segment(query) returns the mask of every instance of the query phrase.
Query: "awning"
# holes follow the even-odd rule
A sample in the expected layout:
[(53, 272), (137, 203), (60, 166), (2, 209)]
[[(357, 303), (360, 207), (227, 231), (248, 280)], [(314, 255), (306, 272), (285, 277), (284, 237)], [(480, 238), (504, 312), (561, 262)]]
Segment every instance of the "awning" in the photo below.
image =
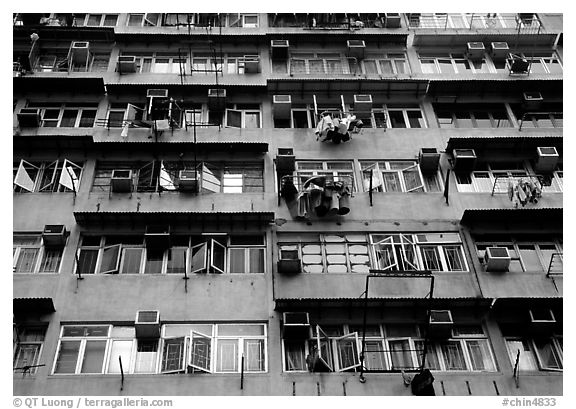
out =
[[(457, 298), (412, 298), (408, 297), (390, 298), (381, 298), (369, 297), (367, 303), (367, 309), (401, 308), (405, 307), (409, 308), (422, 309), (433, 308), (433, 309), (468, 308), (477, 308), (485, 311), (492, 303), (492, 298), (473, 298), (469, 297)], [(363, 297), (357, 298), (284, 298), (275, 300), (275, 311), (308, 311), (316, 309), (345, 308), (363, 309), (365, 305), (365, 301)]]
[[(94, 141), (92, 135), (78, 133), (76, 134), (46, 134), (38, 133), (38, 130), (43, 128), (36, 128), (33, 132), (26, 129), (15, 132), (13, 136), (13, 151), (35, 149), (41, 151), (44, 149), (55, 149), (58, 151), (66, 151), (72, 149), (78, 149), (85, 150), (92, 149)], [(51, 130), (56, 128), (47, 128)]]
[(82, 226), (107, 225), (128, 225), (136, 227), (141, 227), (151, 223), (157, 225), (170, 225), (190, 229), (198, 227), (214, 226), (217, 230), (219, 226), (227, 227), (237, 225), (241, 227), (249, 228), (255, 224), (261, 226), (274, 222), (275, 214), (272, 212), (258, 211), (216, 212), (199, 212), (194, 211), (182, 212), (172, 212), (168, 211), (152, 212), (141, 212), (135, 211), (129, 212), (115, 211), (117, 212), (99, 211), (75, 211), (74, 216), (77, 223)]
[(359, 94), (365, 94), (376, 93), (387, 97), (392, 96), (403, 96), (420, 97), (426, 94), (428, 89), (429, 80), (425, 79), (391, 78), (369, 79), (359, 79), (353, 76), (343, 76), (339, 77), (331, 76), (314, 77), (308, 76), (297, 78), (290, 77), (274, 78), (268, 79), (268, 91), (273, 94), (288, 94), (307, 93), (309, 94), (322, 92), (327, 93), (335, 92), (333, 93), (347, 92)]
[(20, 92), (38, 92), (49, 93), (56, 92), (60, 93), (67, 92), (72, 93), (72, 95), (88, 94), (95, 95), (104, 95), (105, 91), (104, 82), (102, 74), (88, 73), (84, 75), (81, 73), (72, 73), (73, 75), (65, 73), (54, 73), (54, 75), (50, 74), (30, 75), (26, 75), (18, 77), (13, 77), (13, 90), (15, 93)]
[(533, 46), (552, 47), (559, 33), (536, 33), (518, 34), (517, 29), (513, 28), (505, 29), (501, 28), (492, 32), (464, 29), (450, 29), (418, 28), (414, 30), (414, 40), (413, 45), (418, 46), (449, 46), (453, 49), (459, 47), (464, 51), (467, 42), (482, 42), (486, 44), (493, 42), (507, 42), (510, 47), (514, 46), (520, 49), (525, 46), (529, 51)]
[(50, 313), (55, 312), (55, 310), (52, 298), (37, 298), (32, 297), (28, 298), (13, 298), (13, 310), (14, 314), (25, 313)]
[(508, 232), (527, 233), (563, 233), (563, 208), (500, 208), (498, 209), (466, 209), (459, 224), (467, 226), (472, 233)]
[[(14, 40), (25, 39), (29, 41), (31, 33), (37, 33), (42, 40), (55, 40), (62, 41), (66, 40), (75, 41), (97, 41), (110, 42), (114, 41), (114, 27), (99, 27), (57, 26), (34, 24), (19, 26), (13, 26), (13, 36)], [(39, 18), (34, 21), (39, 21)]]
[(521, 98), (523, 92), (541, 92), (546, 95), (562, 96), (563, 90), (563, 83), (562, 74), (557, 77), (538, 78), (528, 75), (521, 77), (516, 76), (503, 79), (461, 79), (454, 77), (450, 79), (445, 78), (433, 80), (430, 75), (430, 85), (428, 95), (432, 98), (441, 96), (460, 97), (469, 97), (473, 95), (485, 97), (490, 96), (504, 96), (508, 98), (512, 95)]
[(175, 152), (181, 152), (183, 149), (190, 150), (196, 149), (197, 154), (216, 152), (242, 152), (263, 153), (268, 152), (269, 146), (268, 142), (256, 141), (198, 141), (195, 143), (192, 141), (180, 141), (160, 140), (156, 141), (152, 139), (132, 141), (126, 140), (113, 140), (109, 138), (95, 141), (95, 146), (103, 148), (111, 149), (115, 151), (122, 150), (133, 150), (136, 144), (140, 148), (144, 148), (148, 147), (155, 152), (161, 146), (164, 153)]
[(317, 29), (304, 29), (300, 27), (296, 29), (286, 28), (274, 28), (275, 32), (267, 34), (267, 40), (280, 39), (292, 41), (298, 41), (298, 44), (304, 44), (307, 42), (326, 44), (335, 44), (335, 42), (341, 42), (344, 47), (347, 40), (363, 40), (373, 42), (377, 42), (381, 45), (385, 44), (388, 46), (392, 45), (405, 47), (407, 43), (407, 39), (409, 34), (402, 30), (399, 32), (386, 32), (381, 29), (363, 29), (352, 35), (350, 30), (344, 28), (327, 30)]
[(507, 153), (513, 154), (514, 158), (522, 157), (525, 159), (536, 158), (537, 154), (537, 147), (556, 147), (560, 156), (562, 156), (563, 140), (563, 136), (539, 136), (541, 135), (527, 136), (520, 135), (512, 136), (492, 136), (456, 137), (451, 137), (448, 142), (446, 149), (447, 153), (452, 154), (453, 149), (474, 149), (476, 154), (479, 159), (486, 158), (502, 157)]

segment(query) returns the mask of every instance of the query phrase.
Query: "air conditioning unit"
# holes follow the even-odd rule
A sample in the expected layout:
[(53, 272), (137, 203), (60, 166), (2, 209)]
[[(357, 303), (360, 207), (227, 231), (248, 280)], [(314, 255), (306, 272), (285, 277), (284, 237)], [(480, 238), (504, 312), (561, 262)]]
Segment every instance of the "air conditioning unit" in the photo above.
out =
[(558, 164), (559, 160), (559, 153), (555, 147), (537, 147), (537, 158), (534, 165), (535, 172), (548, 173), (553, 172), (556, 168)]
[(530, 62), (525, 58), (511, 54), (508, 59), (510, 74), (518, 74), (525, 75), (529, 73)]
[(40, 110), (38, 109), (26, 108), (22, 108), (17, 115), (19, 126), (23, 128), (28, 127), (39, 127), (41, 122), (40, 115)]
[(168, 89), (147, 89), (147, 98), (168, 98)]
[(134, 325), (135, 326), (136, 338), (143, 339), (156, 339), (160, 338), (161, 325), (160, 322), (159, 311), (154, 310), (152, 311), (137, 311), (136, 317)]
[(508, 249), (505, 247), (487, 247), (485, 253), (484, 257), (484, 261), (486, 266), (486, 271), (491, 272), (504, 272), (509, 270), (510, 263), (511, 259)]
[(81, 63), (85, 64), (87, 61), (90, 49), (90, 45), (89, 42), (72, 42), (70, 50), (71, 55), (73, 63)]
[(64, 247), (66, 242), (67, 233), (65, 225), (45, 225), (42, 235), (42, 239), (44, 246), (49, 247)]
[(122, 193), (132, 192), (132, 186), (133, 181), (132, 170), (118, 169), (112, 170), (111, 185), (111, 192)]
[(273, 95), (273, 101), (274, 117), (281, 119), (289, 119), (290, 117), (292, 103), (291, 102), (291, 95)]
[(440, 153), (438, 152), (436, 148), (421, 148), (419, 154), (419, 166), (421, 171), (426, 174), (435, 173), (438, 171), (440, 157)]
[(523, 101), (522, 108), (526, 110), (535, 110), (540, 108), (543, 102), (543, 98), (540, 92), (524, 92), (523, 95)]
[(509, 52), (509, 47), (507, 42), (491, 42), (490, 47), (490, 55), (492, 59), (504, 59), (508, 56)]
[(271, 40), (271, 58), (274, 60), (284, 60), (288, 59), (289, 41), (287, 40)]
[(474, 170), (476, 163), (477, 157), (475, 151), (472, 149), (454, 149), (453, 152), (454, 160), (453, 169), (456, 171), (464, 171), (468, 170), (470, 171)]
[(558, 325), (553, 312), (551, 309), (543, 308), (538, 309), (529, 309), (530, 331), (534, 334), (543, 335), (547, 335), (553, 333), (555, 328)]
[(146, 227), (145, 238), (145, 244), (147, 249), (158, 250), (164, 250), (170, 247), (171, 243), (170, 236), (170, 225), (150, 225)]
[(118, 59), (118, 72), (121, 73), (132, 73), (136, 72), (136, 57), (134, 56), (119, 56)]
[(483, 43), (481, 42), (469, 42), (468, 41), (467, 46), (466, 56), (470, 59), (478, 60), (483, 58), (484, 56), (485, 51), (485, 47)]
[(259, 73), (260, 69), (260, 57), (257, 55), (246, 55), (243, 57), (244, 69), (244, 73)]
[(364, 40), (347, 40), (347, 45), (348, 55), (349, 57), (353, 57), (358, 59), (362, 59), (364, 56), (366, 46)]
[(384, 22), (385, 27), (388, 28), (400, 28), (401, 26), (401, 17), (400, 13), (385, 13)]
[(278, 148), (278, 153), (276, 157), (276, 167), (278, 172), (285, 175), (290, 174), (295, 171), (295, 157), (294, 153), (293, 148)]
[(354, 95), (354, 111), (357, 112), (370, 113), (372, 108), (372, 96), (368, 94), (357, 94), (359, 95)]
[(310, 329), (309, 314), (305, 312), (284, 312), (282, 320), (283, 323), (282, 328), (282, 339), (301, 340), (305, 340), (309, 339), (310, 335)]
[(215, 111), (224, 111), (226, 104), (226, 89), (208, 89), (208, 109)]
[(198, 192), (198, 186), (199, 188), (198, 180), (197, 176), (198, 172), (194, 170), (181, 170), (179, 173), (179, 183), (178, 187), (180, 191), (194, 192)]
[(450, 338), (452, 334), (453, 322), (451, 312), (450, 310), (430, 310), (430, 318), (428, 335), (433, 338)]

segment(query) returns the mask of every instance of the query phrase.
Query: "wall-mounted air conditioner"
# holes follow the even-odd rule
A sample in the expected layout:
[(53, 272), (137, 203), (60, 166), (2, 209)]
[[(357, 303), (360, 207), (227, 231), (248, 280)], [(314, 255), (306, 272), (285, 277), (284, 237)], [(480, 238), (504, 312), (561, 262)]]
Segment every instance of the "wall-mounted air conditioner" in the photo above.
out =
[(298, 250), (293, 248), (290, 246), (287, 248), (280, 248), (279, 253), (279, 259), (277, 265), (278, 269), (278, 273), (284, 275), (290, 275), (299, 274), (301, 271), (301, 259), (300, 261)]
[(400, 13), (385, 13), (384, 20), (384, 24), (386, 28), (400, 28), (401, 26), (401, 17)]
[(244, 73), (259, 73), (260, 71), (260, 57), (257, 55), (245, 55), (243, 58), (244, 69)]
[(147, 98), (168, 98), (168, 89), (147, 89)]
[(505, 247), (487, 247), (485, 253), (484, 257), (484, 261), (486, 266), (486, 271), (491, 272), (504, 272), (509, 270), (510, 263), (511, 259), (508, 249)]
[(156, 250), (160, 251), (169, 248), (171, 244), (170, 233), (170, 225), (150, 225), (146, 227), (145, 238), (145, 244), (147, 249), (152, 250)]
[(63, 247), (65, 246), (67, 234), (65, 225), (45, 225), (42, 234), (42, 239), (44, 246), (49, 247)]
[(419, 163), (420, 169), (424, 174), (437, 173), (439, 165), (440, 155), (436, 148), (421, 148), (419, 154)]
[(430, 315), (429, 330), (428, 335), (433, 338), (450, 338), (452, 334), (453, 322), (451, 312), (450, 310), (431, 310)]
[(90, 49), (90, 42), (72, 42), (70, 49), (71, 58), (73, 63), (82, 64), (86, 64), (88, 57)]
[(354, 57), (352, 58), (362, 59), (364, 56), (365, 51), (366, 47), (365, 42), (364, 40), (347, 40), (347, 43), (348, 57)]
[(160, 335), (161, 326), (160, 321), (159, 311), (137, 311), (134, 325), (135, 325), (136, 338), (143, 339), (158, 339)]
[(136, 72), (136, 57), (134, 56), (119, 56), (118, 59), (118, 72), (121, 73), (132, 73)]
[(469, 170), (470, 171), (474, 170), (476, 163), (477, 157), (475, 151), (472, 149), (454, 149), (453, 152), (454, 160), (453, 169), (456, 171), (465, 171)]
[(227, 94), (226, 89), (208, 89), (208, 109), (215, 111), (224, 111), (226, 104), (226, 98)]
[(278, 153), (276, 157), (276, 167), (278, 172), (285, 175), (290, 174), (295, 171), (295, 157), (293, 148), (278, 148)]
[(273, 95), (273, 105), (274, 117), (280, 119), (289, 119), (291, 115), (291, 110), (292, 104), (291, 99), (291, 95)]
[(198, 172), (194, 170), (181, 170), (179, 173), (179, 183), (178, 187), (180, 191), (194, 192), (198, 192), (198, 186), (199, 188), (198, 179)]
[(558, 164), (560, 156), (556, 148), (554, 147), (537, 147), (537, 157), (534, 166), (535, 172), (546, 173), (553, 172), (556, 168)]
[(540, 92), (523, 92), (523, 101), (522, 108), (526, 110), (536, 110), (540, 108), (544, 100)]
[(31, 108), (22, 108), (17, 115), (19, 126), (23, 128), (28, 127), (39, 127), (41, 122), (40, 115), (40, 110)]
[(490, 47), (490, 55), (492, 59), (505, 59), (509, 54), (510, 50), (507, 42), (491, 42)]
[(284, 312), (282, 322), (282, 339), (305, 340), (310, 337), (310, 329), (309, 314), (305, 312)]
[(287, 40), (271, 40), (271, 46), (270, 50), (271, 54), (271, 58), (274, 60), (284, 60), (288, 59), (289, 41)]
[(122, 169), (116, 169), (112, 171), (111, 182), (111, 192), (122, 193), (132, 192), (133, 183), (133, 179), (132, 170)]
[(372, 99), (372, 95), (368, 94), (358, 94), (353, 96), (354, 100), (353, 98), (354, 104), (354, 111), (357, 112), (370, 113), (372, 108), (373, 101)]
[(484, 56), (485, 51), (485, 47), (483, 43), (481, 42), (468, 42), (467, 44), (467, 48), (466, 55), (469, 59), (478, 60), (483, 58)]
[(535, 308), (529, 310), (530, 331), (535, 334), (542, 335), (548, 335), (553, 333), (557, 325), (556, 319), (552, 310), (547, 308)]

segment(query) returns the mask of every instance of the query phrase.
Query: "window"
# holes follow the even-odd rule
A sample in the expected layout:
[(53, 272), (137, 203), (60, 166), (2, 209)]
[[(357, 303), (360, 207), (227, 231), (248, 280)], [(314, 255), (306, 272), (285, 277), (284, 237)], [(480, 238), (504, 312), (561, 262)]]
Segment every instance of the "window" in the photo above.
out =
[(35, 374), (38, 369), (34, 366), (40, 364), (40, 357), (42, 352), (45, 336), (46, 328), (42, 327), (20, 326), (16, 326), (15, 333), (15, 338), (13, 341), (13, 370), (16, 372), (21, 372), (29, 374)]
[(225, 112), (225, 123), (227, 127), (242, 128), (261, 128), (261, 119), (260, 106), (257, 104), (233, 104), (228, 106)]
[(138, 13), (140, 14), (129, 13), (128, 18), (127, 25), (132, 27), (137, 26), (135, 27), (142, 26), (155, 26), (159, 25), (160, 21), (161, 13)]
[(427, 126), (422, 113), (419, 107), (407, 107), (388, 105), (386, 107), (388, 123), (388, 127), (395, 128), (426, 128)]
[(536, 238), (519, 236), (516, 238), (501, 236), (476, 236), (476, 247), (479, 260), (483, 264), (486, 248), (489, 247), (506, 247), (511, 257), (509, 272), (548, 272), (549, 267), (553, 273), (561, 273), (563, 268), (563, 254), (561, 240), (555, 237), (549, 237), (547, 241), (542, 237)]
[(304, 183), (313, 176), (325, 176), (331, 181), (340, 181), (345, 183), (352, 188), (351, 190), (355, 191), (353, 164), (351, 161), (296, 161), (296, 166), (295, 179), (294, 183), (298, 190), (302, 190)]
[(97, 326), (63, 326), (62, 329), (53, 370), (53, 374), (81, 374), (102, 373), (105, 361), (104, 360), (110, 327), (109, 325)]
[(339, 53), (292, 53), (289, 62), (289, 70), (290, 74), (308, 74), (312, 75), (325, 74), (348, 74), (348, 64), (343, 63), (344, 60)]
[(374, 264), (377, 269), (389, 271), (404, 271), (419, 270), (442, 271), (468, 271), (461, 240), (458, 233), (419, 233), (415, 234), (370, 234), (371, 249), (374, 259)]
[(187, 72), (187, 52), (185, 52), (180, 55), (176, 52), (146, 52), (122, 51), (121, 55), (126, 56), (134, 56), (136, 63), (136, 73), (178, 74)]
[(385, 76), (410, 73), (405, 53), (401, 52), (402, 53), (391, 53), (376, 55), (367, 54), (364, 59), (360, 62), (353, 58), (348, 59), (350, 73), (356, 74), (379, 75)]
[[(181, 170), (195, 170), (193, 161), (161, 161), (146, 162), (98, 162), (96, 168), (92, 191), (101, 192), (110, 192), (112, 173), (116, 169), (132, 170), (132, 181), (133, 191), (142, 192), (177, 191), (180, 182), (179, 175)], [(243, 163), (239, 162), (217, 163), (200, 162), (196, 168), (200, 180), (201, 194), (216, 193), (255, 193), (264, 191), (263, 163)]]
[(419, 57), (422, 73), (427, 74), (440, 74), (489, 73), (490, 71), (485, 59), (471, 61), (463, 54), (450, 53), (442, 54), (419, 53)]
[(505, 106), (501, 104), (484, 104), (480, 105), (464, 104), (433, 104), (435, 112), (440, 128), (507, 128), (512, 127), (512, 123), (509, 117)]
[(47, 192), (51, 193), (58, 192), (70, 192), (74, 191), (78, 192), (83, 166), (81, 162), (76, 163), (66, 159), (61, 159), (51, 162), (29, 162), (23, 159), (13, 164), (13, 190), (15, 193), (38, 192)]
[(44, 103), (37, 103), (29, 102), (26, 107), (39, 109), (41, 121), (40, 127), (93, 127), (94, 125), (98, 103), (82, 103), (72, 104), (52, 103), (48, 102)]
[(563, 371), (563, 344), (561, 336), (553, 336), (551, 337), (536, 338), (518, 337), (507, 337), (506, 342), (511, 363), (515, 367), (518, 354), (519, 352), (518, 368), (522, 371), (535, 371), (539, 370), (554, 371)]
[(373, 191), (382, 192), (419, 192), (430, 191), (435, 192), (440, 191), (441, 181), (438, 173), (429, 175), (425, 178), (421, 173), (417, 162), (413, 161), (381, 161), (375, 162), (361, 161), (360, 164), (362, 168), (364, 191), (369, 191), (371, 186)]
[(81, 26), (116, 26), (118, 18), (118, 14), (75, 14), (75, 25), (80, 27)]
[(515, 53), (518, 57), (527, 59), (530, 63), (530, 73), (537, 74), (562, 74), (563, 68), (559, 58), (556, 52), (525, 52), (523, 53)]
[(455, 172), (456, 184), (459, 192), (468, 192), (497, 193), (508, 193), (509, 183), (515, 183), (521, 179), (528, 181), (532, 179), (525, 167), (523, 162), (502, 162), (498, 163), (495, 162), (491, 163), (479, 163), (473, 172)]
[(209, 236), (175, 236), (171, 238), (171, 247), (165, 250), (157, 251), (145, 248), (143, 235), (131, 236), (83, 236), (78, 253), (78, 262), (77, 267), (81, 274), (168, 274), (201, 273), (264, 274), (266, 244), (262, 235), (238, 235), (207, 237)]

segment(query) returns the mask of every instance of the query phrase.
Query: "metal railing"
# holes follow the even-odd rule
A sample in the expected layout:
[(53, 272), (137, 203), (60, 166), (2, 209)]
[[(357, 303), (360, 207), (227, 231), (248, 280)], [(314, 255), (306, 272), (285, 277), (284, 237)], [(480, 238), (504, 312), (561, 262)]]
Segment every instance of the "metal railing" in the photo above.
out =
[(269, 16), (269, 27), (280, 28), (297, 28), (334, 30), (339, 29), (379, 28), (385, 27), (384, 18), (384, 14), (376, 13), (344, 13), (335, 15), (331, 18), (332, 14), (305, 13), (276, 13)]
[[(534, 119), (538, 123), (539, 119), (547, 121), (551, 123), (550, 127), (559, 128), (563, 128), (562, 118), (563, 120), (563, 112), (527, 112), (522, 115), (520, 122), (519, 129), (520, 132), (524, 127), (524, 123), (527, 122), (533, 123)], [(539, 124), (538, 128), (539, 127), (544, 127)], [(535, 128), (533, 126), (529, 128)]]
[(541, 189), (544, 187), (543, 182), (544, 176), (540, 175), (527, 174), (520, 176), (496, 176), (494, 179), (494, 183), (492, 189), (491, 195), (508, 193), (510, 183), (515, 184), (522, 180), (526, 181), (530, 181), (537, 184), (537, 186)]
[(486, 29), (513, 29), (522, 34), (539, 34), (542, 28), (541, 22), (536, 14), (528, 13), (523, 14), (475, 13), (438, 13), (432, 14), (410, 13), (408, 17), (409, 28), (414, 29), (434, 29), (438, 30), (459, 29), (465, 30)]
[(563, 273), (563, 253), (553, 253), (549, 264), (546, 276), (549, 277), (552, 275), (562, 275)]

